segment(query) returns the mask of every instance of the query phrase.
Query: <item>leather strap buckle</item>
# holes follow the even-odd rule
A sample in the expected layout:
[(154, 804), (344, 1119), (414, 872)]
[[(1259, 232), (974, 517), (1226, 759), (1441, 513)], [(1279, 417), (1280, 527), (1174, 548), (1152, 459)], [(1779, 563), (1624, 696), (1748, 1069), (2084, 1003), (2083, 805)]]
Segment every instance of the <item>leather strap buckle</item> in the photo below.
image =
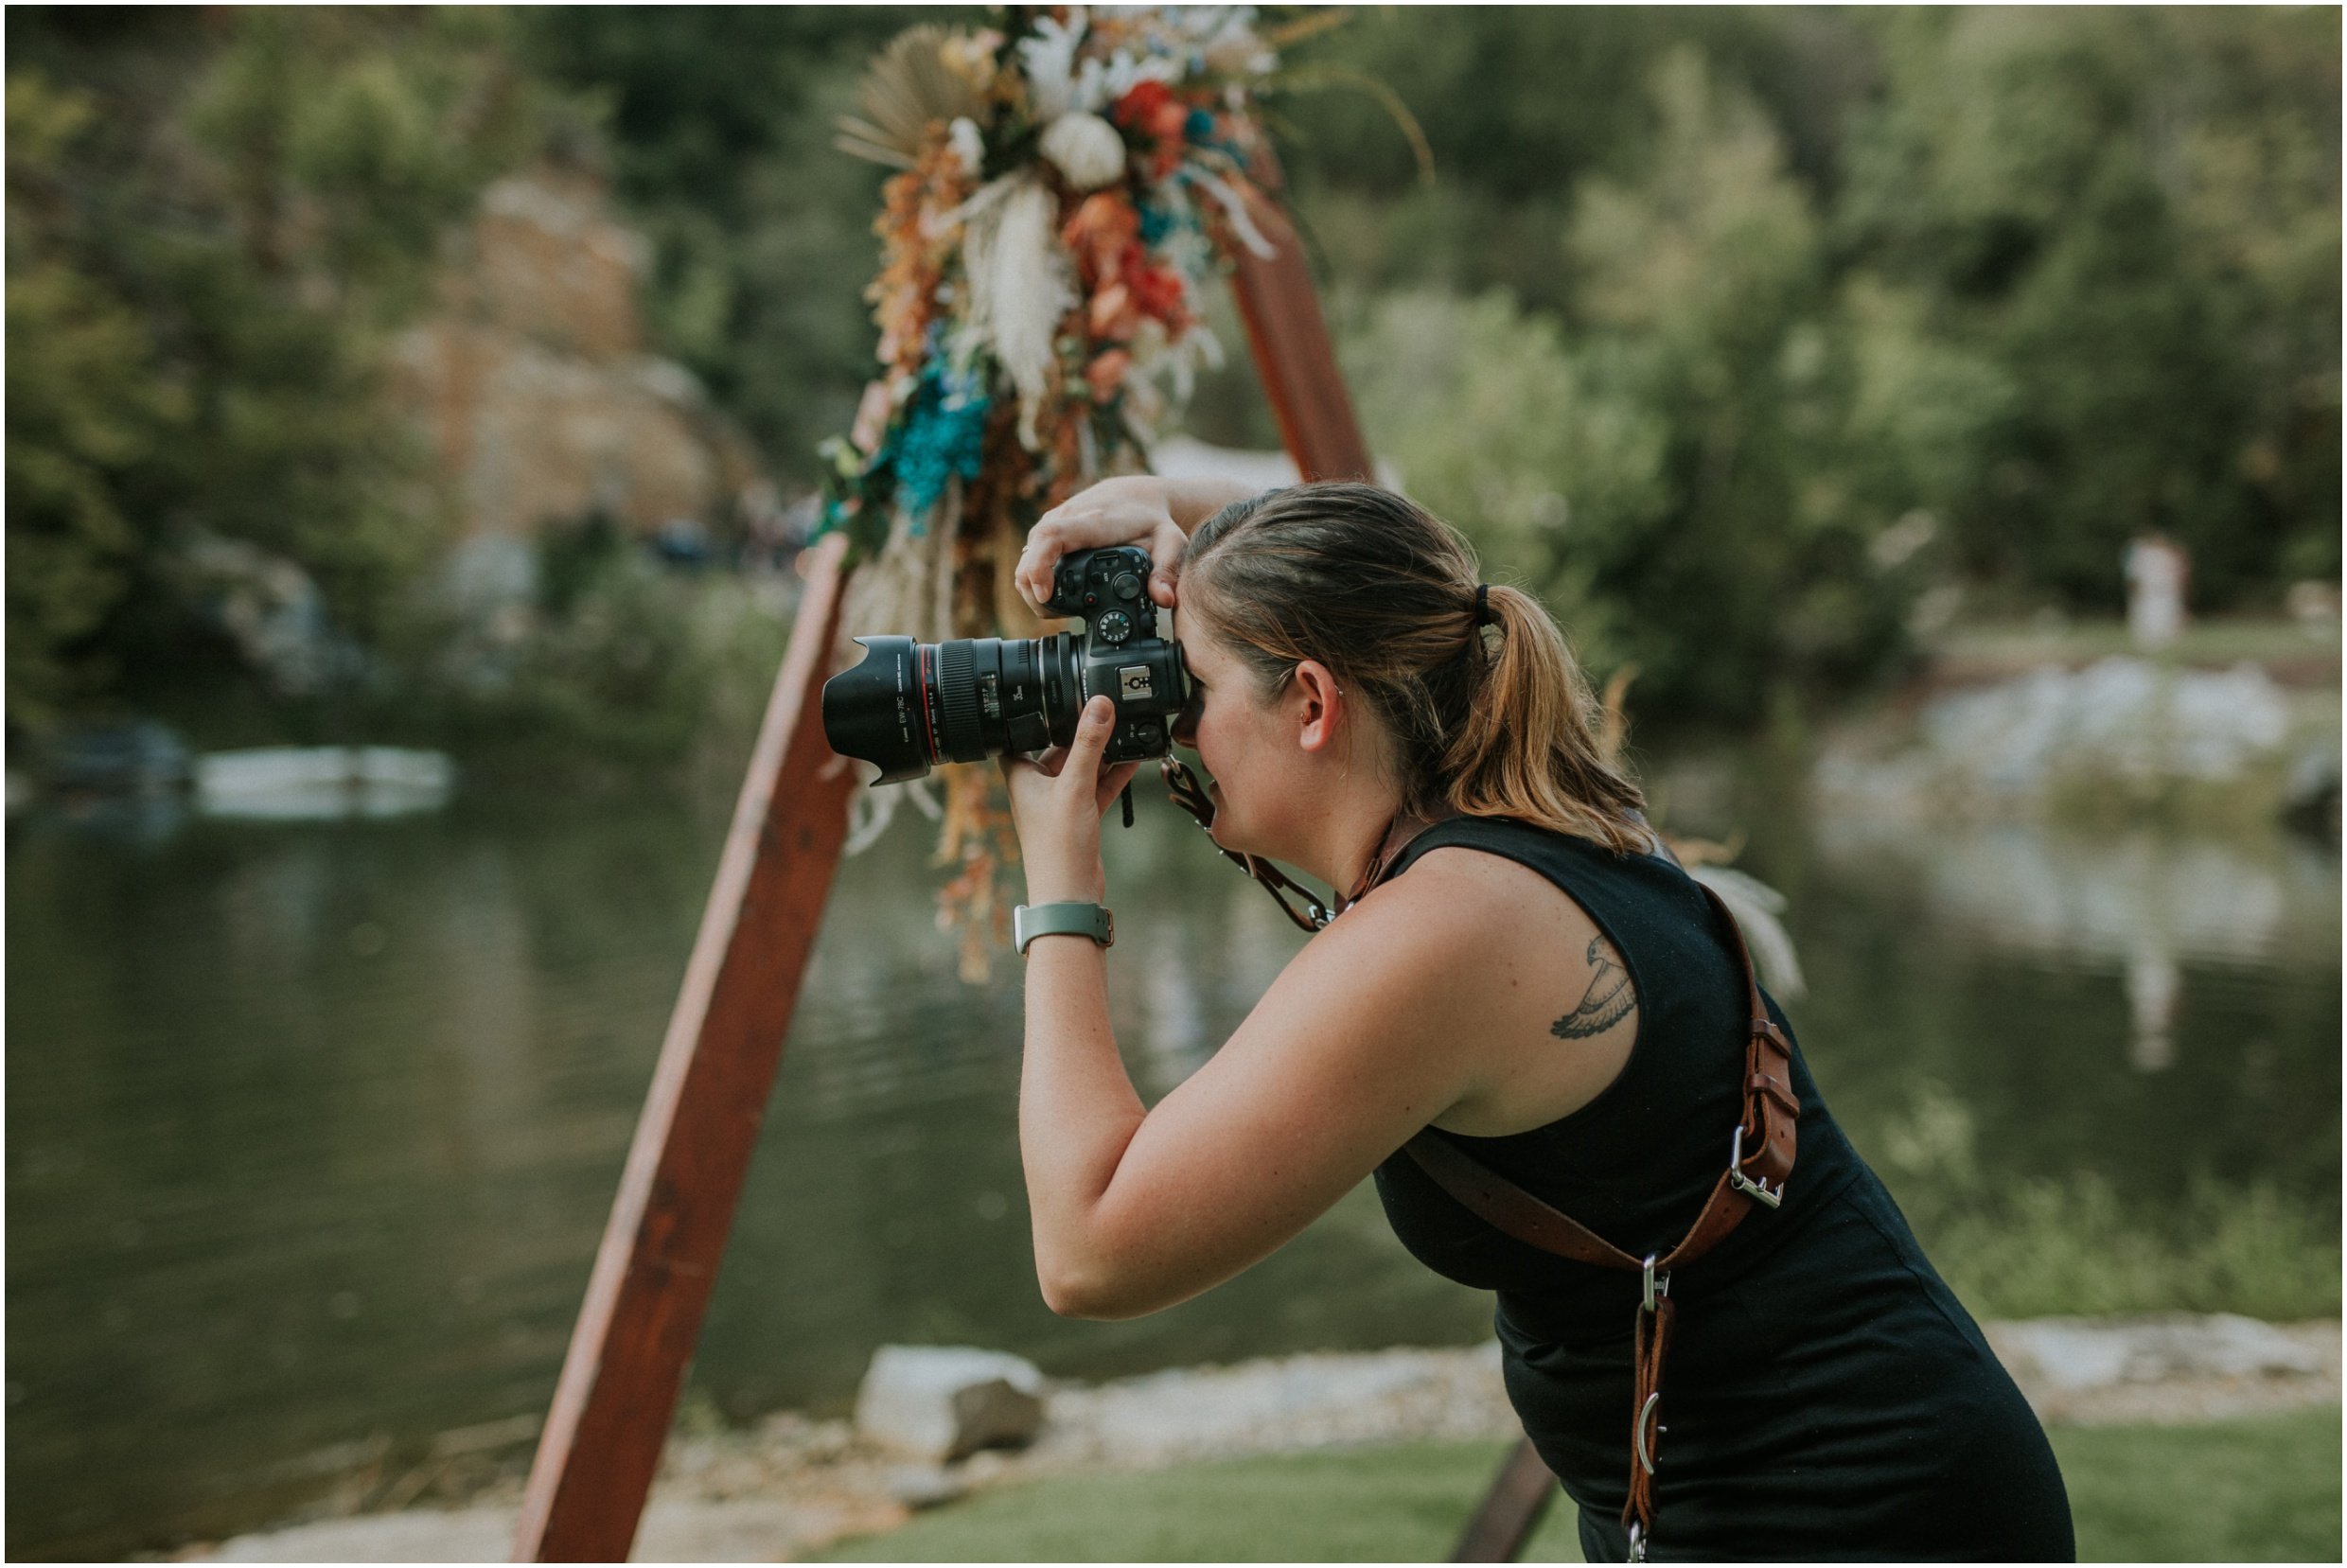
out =
[(1785, 1183), (1781, 1178), (1773, 1190), (1764, 1179), (1756, 1180), (1745, 1176), (1740, 1168), (1742, 1160), (1743, 1127), (1739, 1122), (1733, 1132), (1730, 1163), (1728, 1168), (1729, 1185), (1773, 1209), (1780, 1206), (1785, 1192)]
[(1658, 1276), (1656, 1266), (1658, 1254), (1649, 1253), (1643, 1260), (1643, 1292), (1642, 1310), (1649, 1314), (1656, 1313), (1659, 1299), (1668, 1295), (1670, 1276), (1667, 1271)]

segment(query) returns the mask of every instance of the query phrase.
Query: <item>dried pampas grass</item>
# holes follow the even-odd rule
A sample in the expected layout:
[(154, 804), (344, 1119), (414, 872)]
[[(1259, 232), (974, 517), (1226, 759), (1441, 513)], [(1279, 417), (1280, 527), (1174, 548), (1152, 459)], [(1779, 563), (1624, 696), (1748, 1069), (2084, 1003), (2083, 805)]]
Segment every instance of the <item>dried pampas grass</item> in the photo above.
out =
[(964, 261), (970, 294), (966, 328), (990, 349), (1017, 390), (1020, 399), (1019, 438), (1031, 451), (1039, 448), (1036, 418), (1056, 391), (1059, 368), (1056, 340), (1061, 323), (1078, 302), (1067, 255), (1057, 237), (1058, 200), (1036, 173), (1026, 171), (996, 181), (960, 209), (965, 225)]
[[(903, 634), (922, 643), (937, 643), (953, 637), (954, 567), (962, 501), (959, 480), (949, 480), (945, 493), (928, 518), (919, 520), (898, 513), (885, 547), (850, 580), (841, 624), (847, 635)], [(933, 778), (881, 789), (867, 787), (852, 796), (850, 828), (844, 854), (858, 854), (884, 835), (901, 802), (909, 802), (933, 821), (943, 817)], [(851, 649), (842, 657), (848, 664), (862, 651)], [(866, 772), (870, 784), (870, 764), (858, 764)]]

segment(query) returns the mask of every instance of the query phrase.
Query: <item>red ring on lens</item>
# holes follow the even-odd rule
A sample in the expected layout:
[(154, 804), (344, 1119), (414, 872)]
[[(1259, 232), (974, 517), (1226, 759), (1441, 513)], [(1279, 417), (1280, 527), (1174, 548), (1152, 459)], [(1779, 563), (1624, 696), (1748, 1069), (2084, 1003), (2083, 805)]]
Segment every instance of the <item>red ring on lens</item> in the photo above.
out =
[(938, 756), (930, 714), (930, 695), (934, 688), (930, 666), (934, 644), (917, 644), (919, 676), (917, 695), (922, 717), (927, 763), (936, 764)]

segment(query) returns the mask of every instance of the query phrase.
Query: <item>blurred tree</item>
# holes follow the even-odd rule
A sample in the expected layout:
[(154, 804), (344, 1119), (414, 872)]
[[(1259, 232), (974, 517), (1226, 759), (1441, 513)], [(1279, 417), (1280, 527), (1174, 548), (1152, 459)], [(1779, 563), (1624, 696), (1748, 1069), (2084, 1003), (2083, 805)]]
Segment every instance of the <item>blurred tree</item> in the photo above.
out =
[(1390, 298), (1357, 328), (1351, 358), (1372, 437), (1416, 492), (1535, 584), (1573, 628), (1594, 665), (1636, 661), (1644, 713), (1671, 719), (1755, 719), (1774, 685), (1844, 683), (1875, 668), (1896, 642), (1910, 581), (1875, 566), (1870, 542), (1923, 502), (1931, 477), (1900, 460), (1914, 441), (1903, 428), (1877, 437), (1872, 471), (1852, 464), (1852, 437), (1931, 373), (1901, 358), (1896, 312), (1836, 305), (1813, 202), (1788, 167), (1784, 141), (1750, 94), (1715, 79), (1699, 52), (1687, 46), (1662, 55), (1648, 79), (1658, 129), (1643, 168), (1582, 181), (1562, 246), (1578, 308), (1571, 326), (1496, 293), (1466, 305), (1440, 295)]
[(2013, 381), (2012, 417), (1987, 458), (1989, 485), (1953, 519), (1967, 568), (2104, 608), (2120, 602), (2119, 555), (2128, 537), (2157, 526), (2185, 541), (2196, 558), (2196, 596), (2215, 607), (2253, 595), (2284, 575), (2338, 569), (2338, 18), (2336, 12), (1966, 10), (1885, 16), (1879, 21), (1889, 88), (1854, 127), (1839, 233), (1850, 253), (1931, 299), (1934, 335), (1994, 361)]
[(968, 22), (967, 9), (555, 7), (521, 12), (523, 55), (531, 69), (597, 103), (612, 149), (618, 190), (657, 247), (649, 311), (663, 348), (692, 368), (758, 443), (774, 472), (805, 487), (816, 483), (816, 442), (846, 426), (873, 365), (874, 333), (860, 292), (879, 263), (873, 229), (882, 171), (831, 149), (835, 118), (852, 110), (856, 84), (872, 53), (897, 31), (935, 14)]
[(186, 569), (189, 549), (207, 538), (256, 549), (314, 581), (334, 636), (362, 651), (440, 543), (438, 508), (423, 456), (379, 401), (387, 333), (424, 301), (443, 224), (468, 209), (481, 185), (536, 146), (540, 105), (505, 57), (502, 13), (261, 9), (130, 18), (73, 10), (9, 14), (9, 263), (11, 327), (9, 550), (11, 571), (10, 668), (9, 723), (33, 728), (56, 719), (62, 697), (133, 699), (229, 674), (227, 643), (205, 634), (207, 590)]
[[(1438, 284), (1469, 293), (1502, 285), (1533, 308), (1566, 309), (1572, 303), (1556, 255), (1576, 185), (1588, 175), (1626, 176), (1642, 166), (1661, 121), (1646, 85), (1657, 62), (1676, 47), (1700, 50), (1720, 80), (1753, 97), (1792, 133), (1788, 145), (1794, 171), (1815, 183), (1831, 178), (1842, 115), (1868, 81), (1874, 51), (1867, 38), (1826, 15), (1737, 8), (1368, 8), (1297, 52), (1303, 81), (1326, 84), (1272, 99), (1287, 172), (1304, 217), (1321, 238), (1330, 262), (1348, 282), (1371, 286)], [(1407, 145), (1374, 98), (1328, 79), (1330, 69), (1358, 72), (1391, 87), (1421, 124), (1435, 158), (1437, 183), (1421, 186)]]
[[(2192, 546), (2201, 606), (2250, 605), (2339, 566), (2339, 19), (2334, 10), (1368, 9), (1290, 51), (1296, 87), (1272, 104), (1296, 203), (1337, 301), (1365, 419), (1413, 486), (1556, 601), (1599, 660), (1639, 660), (1646, 703), (1747, 719), (1772, 685), (1860, 678), (1894, 653), (1903, 608), (1935, 576), (2004, 585), (2008, 598), (2115, 608), (2123, 540), (2160, 525)], [(344, 631), (367, 643), (437, 549), (429, 473), (377, 411), (386, 333), (424, 299), (436, 236), (491, 175), (537, 152), (604, 163), (657, 247), (648, 314), (661, 347), (696, 370), (786, 481), (811, 478), (813, 440), (843, 426), (869, 368), (877, 172), (828, 145), (871, 51), (907, 24), (968, 9), (623, 8), (453, 10), (9, 11), (9, 718), (22, 726), (184, 673), (200, 602), (172, 565), (189, 538), (227, 537), (301, 567)], [(1266, 428), (1242, 361), (1207, 383), (1195, 426), (1239, 440)], [(1406, 140), (1347, 70), (1384, 81), (1423, 125), (1438, 177), (1421, 185)]]
[(26, 74), (9, 77), (7, 88), (7, 324), (11, 344), (7, 362), (8, 652), (7, 704), (11, 724), (44, 730), (107, 672), (102, 662), (76, 657), (127, 592), (139, 534), (122, 507), (123, 484), (185, 411), (180, 388), (161, 374), (138, 314), (104, 281), (77, 271), (72, 260), (81, 239), (73, 203), (55, 176), (68, 149), (88, 130), (92, 101)]

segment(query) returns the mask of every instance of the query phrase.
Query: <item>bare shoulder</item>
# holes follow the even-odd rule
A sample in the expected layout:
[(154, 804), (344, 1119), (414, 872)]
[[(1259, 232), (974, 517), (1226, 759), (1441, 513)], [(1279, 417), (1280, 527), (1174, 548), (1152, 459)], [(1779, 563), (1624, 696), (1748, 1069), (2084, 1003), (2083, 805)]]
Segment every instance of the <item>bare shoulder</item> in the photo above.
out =
[(1562, 927), (1597, 933), (1596, 925), (1575, 901), (1538, 872), (1504, 856), (1458, 846), (1442, 846), (1425, 853), (1405, 873), (1362, 900), (1359, 909), (1364, 916), (1376, 909), (1379, 924), (1422, 928), (1427, 934), (1486, 949), (1509, 938), (1528, 935), (1537, 943)]
[(1429, 1011), (1444, 1018), (1446, 1048), (1463, 1055), (1462, 1098), (1438, 1124), (1475, 1136), (1501, 1136), (1544, 1124), (1577, 1109), (1609, 1084), (1628, 1059), (1637, 1027), (1637, 999), (1625, 964), (1589, 913), (1547, 878), (1515, 861), (1456, 845), (1430, 850), (1403, 876), (1371, 893), (1331, 932), (1357, 920), (1356, 953), (1403, 966)]

